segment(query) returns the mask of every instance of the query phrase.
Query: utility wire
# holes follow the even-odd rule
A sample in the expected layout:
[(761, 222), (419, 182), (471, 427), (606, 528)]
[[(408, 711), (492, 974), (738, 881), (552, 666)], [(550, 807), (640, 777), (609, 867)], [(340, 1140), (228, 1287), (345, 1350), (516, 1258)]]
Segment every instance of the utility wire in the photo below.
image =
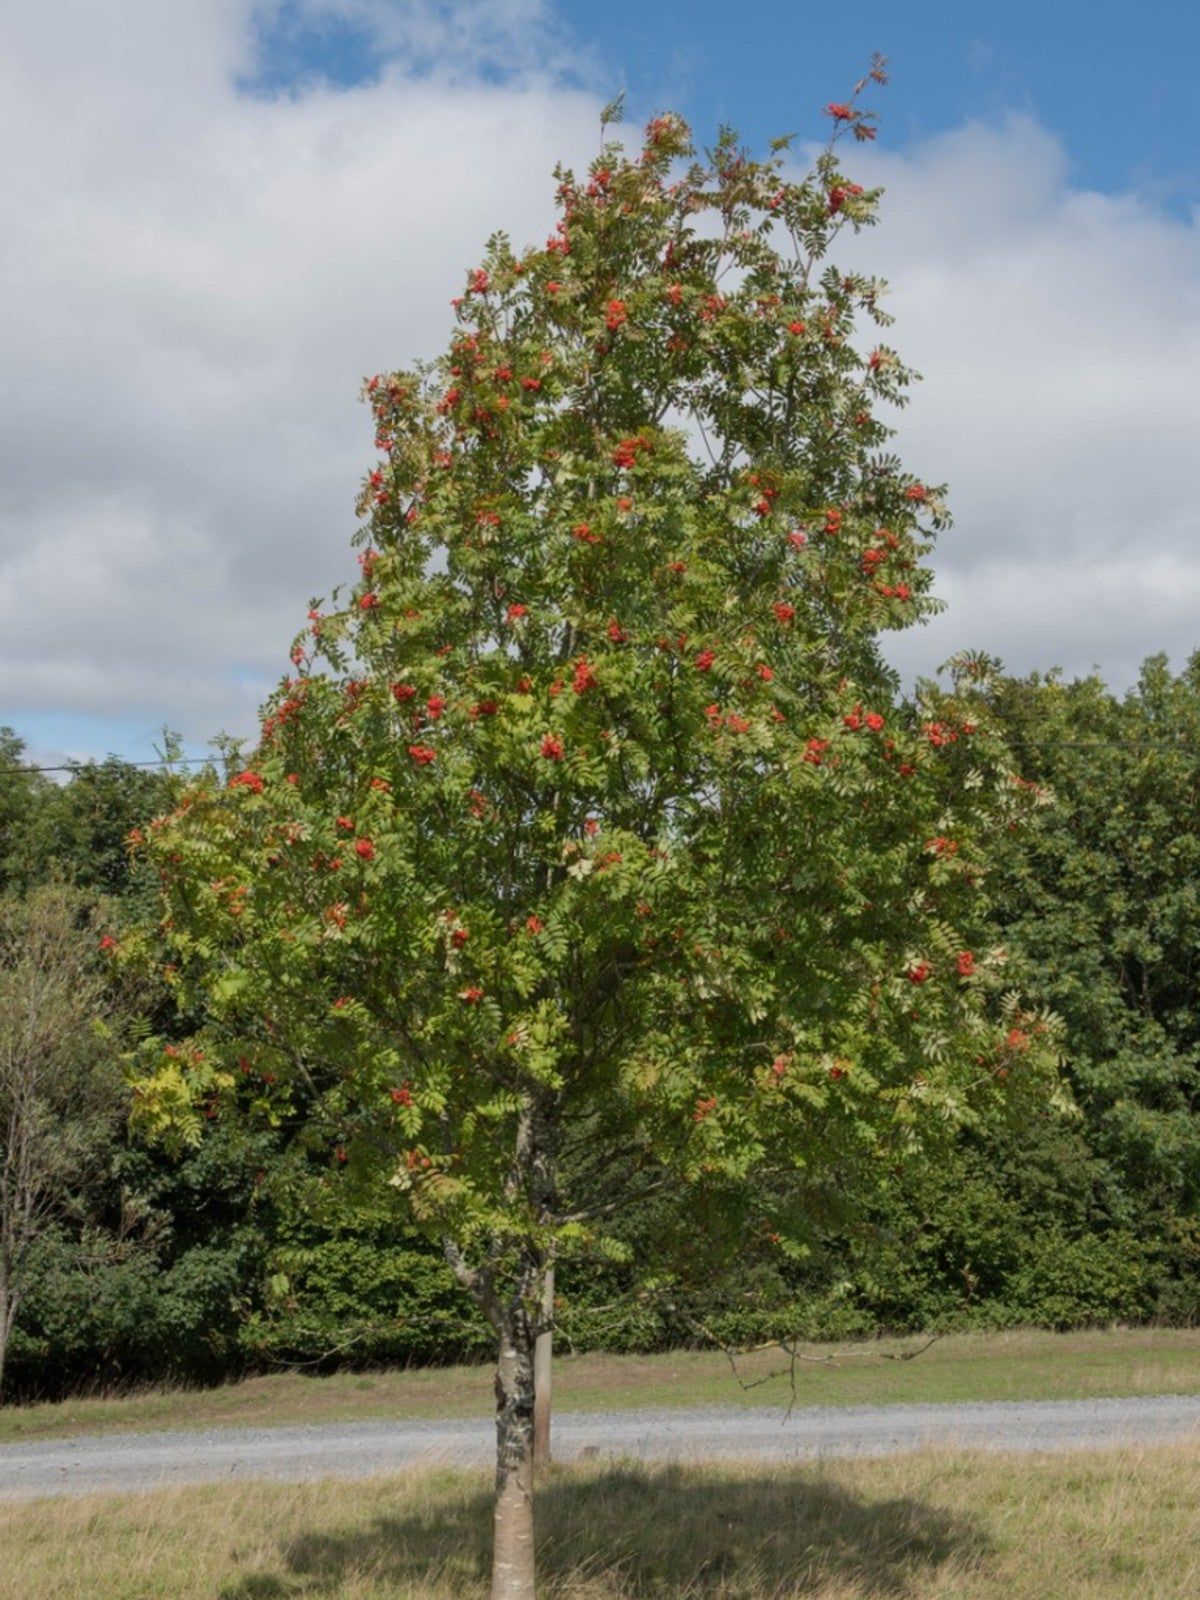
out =
[(111, 762), (118, 762), (122, 767), (143, 768), (168, 768), (180, 765), (192, 765), (214, 762), (217, 758), (206, 756), (179, 757), (168, 760), (130, 760), (110, 754), (102, 759), (88, 758), (63, 765), (38, 766), (32, 765), (20, 765), (0, 768), (0, 777), (21, 773), (59, 773), (66, 772), (77, 773), (89, 767), (103, 766)]

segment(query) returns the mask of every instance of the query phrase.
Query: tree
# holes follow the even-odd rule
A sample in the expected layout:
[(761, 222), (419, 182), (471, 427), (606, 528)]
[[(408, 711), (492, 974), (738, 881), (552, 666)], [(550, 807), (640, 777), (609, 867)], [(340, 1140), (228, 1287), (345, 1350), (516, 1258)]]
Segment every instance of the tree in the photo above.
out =
[[(532, 1433), (534, 1341), (550, 1327), (543, 1286), (556, 1256), (617, 1251), (612, 1219), (629, 1202), (687, 1185), (692, 1219), (731, 1239), (764, 1228), (780, 1251), (803, 1249), (806, 1208), (860, 1165), (886, 1164), (1044, 1068), (1048, 1029), (1010, 997), (989, 1008), (1000, 962), (955, 928), (978, 925), (988, 832), (1023, 803), (965, 665), (952, 695), (901, 708), (877, 639), (932, 609), (925, 556), (944, 517), (940, 495), (900, 469), (875, 408), (902, 401), (909, 374), (889, 348), (852, 343), (855, 314), (883, 324), (879, 282), (821, 264), (833, 237), (871, 221), (877, 200), (843, 175), (833, 140), (805, 179), (787, 176), (784, 140), (764, 162), (750, 159), (727, 132), (700, 162), (678, 117), (660, 116), (636, 157), (607, 142), (585, 180), (557, 172), (561, 219), (544, 248), (519, 255), (497, 234), (455, 303), (459, 325), (444, 358), (367, 382), (382, 457), (363, 487), (360, 580), (293, 645), (294, 668), (266, 709), (256, 750), (196, 782), (150, 836), (179, 994), (204, 998), (209, 1024), (187, 1047), (145, 1047), (136, 1090), (143, 1126), (187, 1139), (238, 1106), (293, 1126), (330, 1173), (430, 1230), (498, 1341), (494, 1596), (533, 1593)], [(797, 1174), (791, 1207), (763, 1217), (755, 1187), (779, 1173)], [(858, 103), (828, 107), (836, 132), (874, 133)]]
[(147, 894), (153, 882), (129, 855), (126, 844), (130, 832), (168, 804), (170, 780), (160, 772), (145, 770), (114, 757), (72, 766), (69, 780), (58, 785), (24, 761), (24, 742), (9, 728), (0, 727), (0, 889), (22, 890), (58, 877), (99, 895), (134, 899)]
[(97, 1177), (107, 1143), (106, 1134), (119, 1117), (125, 1100), (116, 1046), (97, 1024), (115, 1020), (116, 1011), (98, 949), (101, 936), (86, 905), (63, 885), (45, 885), (23, 899), (10, 895), (0, 900), (0, 1381), (13, 1324), (29, 1289), (29, 1269), (38, 1245), (77, 1204)]
[(30, 861), (40, 858), (44, 831), (40, 824), (44, 807), (53, 800), (54, 787), (46, 777), (27, 766), (24, 761), (25, 744), (10, 727), (0, 727), (0, 892), (25, 886), (34, 876)]
[(53, 801), (49, 807), (47, 853), (58, 868), (79, 886), (99, 894), (137, 901), (152, 892), (154, 879), (142, 871), (128, 849), (129, 835), (169, 804), (169, 781), (162, 772), (142, 769), (112, 756), (101, 762), (89, 762), (73, 767), (70, 781), (53, 790)]
[(1195, 1115), (1200, 1086), (1200, 983), (1195, 954), (1200, 936), (1200, 830), (1195, 817), (1200, 776), (1200, 654), (1175, 675), (1162, 655), (1147, 659), (1135, 686), (1118, 698), (1096, 675), (1065, 683), (1057, 672), (1023, 679), (997, 677), (990, 693), (993, 709), (1029, 780), (1042, 784), (1054, 803), (1040, 808), (1032, 826), (998, 853), (996, 894), (999, 924), (1024, 989), (1062, 1016), (1066, 1036), (1065, 1065), (1087, 1124), (1090, 1147), (1108, 1170), (1105, 1200), (1110, 1226), (1134, 1229), (1155, 1246), (1166, 1268), (1160, 1310), (1170, 1315), (1196, 1316), (1195, 1270), (1200, 1258), (1200, 1123)]

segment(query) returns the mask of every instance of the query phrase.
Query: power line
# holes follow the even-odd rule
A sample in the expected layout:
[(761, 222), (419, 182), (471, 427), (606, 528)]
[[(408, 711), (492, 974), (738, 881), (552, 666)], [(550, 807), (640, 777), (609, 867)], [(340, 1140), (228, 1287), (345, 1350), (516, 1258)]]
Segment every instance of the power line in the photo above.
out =
[(156, 760), (131, 760), (111, 754), (102, 759), (91, 758), (62, 765), (22, 765), (0, 768), (0, 776), (4, 776), (22, 773), (78, 773), (89, 767), (102, 766), (110, 762), (116, 762), (125, 767), (140, 768), (168, 768), (181, 765), (193, 765), (213, 762), (215, 758), (207, 756), (181, 757)]

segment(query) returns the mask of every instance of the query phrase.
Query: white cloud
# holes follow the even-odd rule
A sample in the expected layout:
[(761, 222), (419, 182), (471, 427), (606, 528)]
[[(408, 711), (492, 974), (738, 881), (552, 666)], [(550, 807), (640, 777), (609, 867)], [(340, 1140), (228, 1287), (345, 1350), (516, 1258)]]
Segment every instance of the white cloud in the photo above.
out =
[(332, 23), (350, 27), (366, 37), (377, 51), (403, 63), (408, 75), (427, 73), (444, 82), (460, 81), (481, 72), (503, 71), (506, 75), (552, 75), (578, 72), (583, 60), (578, 43), (559, 25), (549, 0), (399, 0), (304, 0), (273, 0), (277, 29), (292, 33), (304, 28), (326, 28)]
[[(448, 299), (495, 226), (526, 242), (546, 233), (555, 158), (583, 163), (596, 146), (598, 97), (569, 86), (544, 0), (394, 7), (377, 0), (304, 0), (297, 15), (341, 17), (398, 54), (377, 83), (348, 90), (315, 81), (274, 99), (238, 91), (253, 68), (254, 0), (122, 0), (120, 29), (88, 0), (9, 9), (0, 26), (0, 144), (6, 206), (0, 251), (5, 311), (0, 459), (0, 707), (21, 727), (50, 712), (178, 726), (195, 742), (222, 726), (246, 729), (264, 686), (278, 674), (308, 598), (348, 575), (355, 488), (372, 455), (369, 417), (356, 398), (362, 374), (436, 350), (449, 327)], [(1013, 666), (1102, 664), (1120, 678), (1151, 648), (1190, 649), (1199, 578), (1187, 456), (1196, 410), (1190, 387), (1200, 345), (1196, 231), (1134, 200), (1073, 193), (1062, 151), (1043, 130), (1019, 121), (999, 129), (968, 128), (901, 155), (864, 152), (889, 186), (884, 225), (865, 239), (863, 258), (895, 280), (896, 344), (927, 375), (904, 422), (905, 455), (931, 478), (949, 477), (958, 524), (938, 560), (949, 616), (897, 644), (896, 659), (927, 666), (964, 642), (1002, 652)], [(504, 58), (505, 74), (482, 73), (486, 58)]]
[(997, 128), (970, 126), (900, 156), (872, 151), (862, 167), (887, 186), (883, 223), (863, 241), (860, 254), (894, 283), (888, 307), (899, 319), (887, 336), (925, 376), (902, 423), (900, 445), (908, 463), (932, 480), (948, 480), (956, 525), (938, 552), (939, 590), (950, 605), (934, 625), (898, 638), (891, 654), (903, 667), (926, 670), (964, 644), (1001, 654), (1014, 671), (1057, 664), (1084, 673), (1097, 663), (1113, 681), (1128, 683), (1144, 655), (1166, 648), (1179, 662), (1200, 643), (1200, 520), (1191, 486), (1198, 419), (1194, 376), (1200, 361), (1200, 231), (1132, 197), (1074, 192), (1061, 146), (1040, 127), (1019, 118)]
[[(9, 389), (0, 436), (0, 703), (14, 720), (57, 709), (165, 720), (199, 740), (220, 726), (247, 727), (265, 685), (279, 673), (309, 597), (346, 576), (358, 481), (371, 458), (372, 425), (357, 397), (362, 375), (438, 349), (450, 326), (449, 300), (492, 229), (504, 225), (520, 240), (543, 237), (553, 216), (551, 168), (559, 155), (585, 160), (597, 141), (597, 100), (529, 77), (497, 87), (408, 80), (394, 68), (377, 84), (348, 91), (314, 84), (300, 94), (266, 100), (237, 93), (235, 79), (250, 70), (250, 4), (125, 0), (119, 38), (106, 31), (93, 7), (25, 8), (2, 25), (9, 64), (0, 122), (6, 168), (4, 368)], [(520, 4), (498, 10), (488, 38), (506, 9), (514, 26), (528, 23), (532, 9)], [(432, 31), (444, 7), (422, 7)]]

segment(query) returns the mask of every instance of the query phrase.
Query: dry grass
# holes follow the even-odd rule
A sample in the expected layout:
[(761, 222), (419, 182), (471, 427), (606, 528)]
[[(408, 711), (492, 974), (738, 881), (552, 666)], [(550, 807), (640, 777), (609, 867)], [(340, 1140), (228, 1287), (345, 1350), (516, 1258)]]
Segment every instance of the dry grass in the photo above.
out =
[[(797, 1403), (826, 1405), (1000, 1399), (1076, 1398), (1200, 1392), (1200, 1330), (1134, 1329), (1058, 1334), (1035, 1331), (949, 1337), (910, 1362), (886, 1358), (916, 1347), (920, 1341), (876, 1341), (841, 1347), (835, 1364), (799, 1366)], [(388, 1418), (486, 1415), (492, 1406), (492, 1373), (486, 1366), (310, 1376), (287, 1372), (208, 1390), (149, 1390), (118, 1398), (82, 1398), (61, 1403), (0, 1408), (0, 1442), (83, 1433)], [(651, 1356), (566, 1355), (555, 1363), (556, 1404), (562, 1410), (603, 1411), (646, 1405), (787, 1404), (791, 1394), (786, 1376), (743, 1392), (719, 1353), (695, 1351)], [(744, 1379), (760, 1378), (781, 1364), (778, 1355), (760, 1354), (739, 1364)], [(828, 1355), (830, 1347), (806, 1346), (808, 1355)]]
[[(766, 1470), (752, 1467), (575, 1469), (555, 1472), (539, 1498), (542, 1600), (923, 1600), (1195, 1600), (1200, 1588), (1200, 1447), (1029, 1457), (937, 1453)], [(443, 1472), (353, 1484), (245, 1485), (0, 1505), (0, 1594), (7, 1600), (395, 1600), (484, 1600), (490, 1501), (482, 1475)]]

